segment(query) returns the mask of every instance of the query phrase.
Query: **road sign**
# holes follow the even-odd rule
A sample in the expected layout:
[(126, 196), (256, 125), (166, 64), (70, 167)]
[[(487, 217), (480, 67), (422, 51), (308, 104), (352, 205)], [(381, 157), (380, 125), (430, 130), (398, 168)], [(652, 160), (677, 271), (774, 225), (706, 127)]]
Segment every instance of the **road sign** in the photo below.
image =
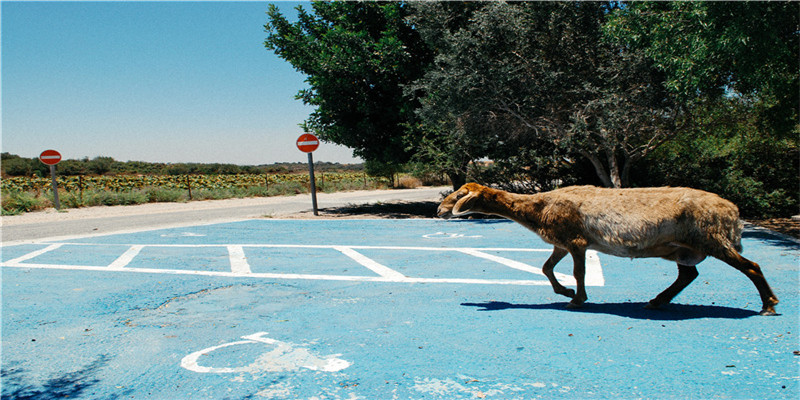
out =
[(310, 153), (316, 150), (319, 146), (319, 141), (317, 137), (312, 134), (307, 133), (300, 136), (297, 140), (296, 144), (299, 150), (306, 153)]
[(46, 150), (41, 153), (39, 157), (40, 161), (47, 165), (56, 165), (61, 161), (62, 157), (58, 151), (54, 150)]
[(61, 161), (62, 157), (60, 153), (55, 150), (50, 149), (42, 152), (39, 157), (40, 161), (50, 167), (51, 176), (52, 182), (53, 200), (55, 208), (58, 210), (60, 209), (60, 203), (58, 193), (57, 181), (56, 174), (56, 165)]

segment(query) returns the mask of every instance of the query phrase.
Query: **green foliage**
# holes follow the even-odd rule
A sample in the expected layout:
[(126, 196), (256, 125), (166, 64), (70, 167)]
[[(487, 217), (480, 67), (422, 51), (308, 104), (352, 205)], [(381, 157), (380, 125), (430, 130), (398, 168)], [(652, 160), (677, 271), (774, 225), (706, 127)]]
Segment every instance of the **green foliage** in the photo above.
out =
[[(104, 205), (108, 206), (141, 204), (155, 202), (183, 202), (191, 200), (200, 200), (270, 196), (294, 195), (309, 192), (309, 178), (307, 174), (252, 175), (227, 175), (131, 176), (105, 176), (57, 177), (62, 208), (72, 208)], [(52, 207), (50, 178), (22, 177), (4, 178), (0, 184), (2, 191), (3, 215), (14, 214)], [(319, 191), (357, 190), (387, 188), (388, 179), (369, 178), (362, 173), (341, 172), (321, 172), (316, 175)], [(192, 189), (191, 199), (188, 189), (190, 185)]]
[(321, 139), (351, 147), (356, 155), (368, 160), (393, 163), (405, 163), (411, 156), (404, 143), (406, 127), (413, 118), (416, 105), (415, 95), (406, 96), (403, 91), (404, 85), (420, 77), (430, 60), (430, 51), (420, 39), (416, 31), (407, 23), (408, 9), (407, 4), (396, 2), (313, 2), (313, 14), (298, 6), (298, 22), (290, 23), (272, 4), (268, 12), (266, 47), (289, 62), (298, 70), (306, 74), (310, 88), (301, 91), (296, 98), (316, 108), (304, 125), (305, 130), (316, 133)]
[(410, 89), (426, 93), (418, 112), (424, 134), (413, 142), (418, 148), (417, 159), (437, 164), (455, 180), (463, 181), (470, 174), (469, 165), (482, 158), (494, 160), (492, 178), (484, 173), (481, 179), (533, 179), (520, 185), (500, 180), (492, 183), (532, 189), (550, 186), (554, 179), (551, 174), (562, 174), (561, 181), (573, 181), (581, 176), (570, 173), (570, 168), (552, 168), (581, 159), (589, 160), (605, 186), (626, 186), (628, 169), (669, 137), (680, 111), (665, 95), (662, 87), (663, 75), (641, 56), (604, 40), (602, 25), (614, 6), (610, 3), (523, 2), (519, 3), (480, 3), (462, 7), (469, 18), (453, 18), (457, 6), (449, 3), (423, 3), (415, 5), (415, 22), (430, 46), (437, 49), (434, 65)]
[(0, 197), (2, 200), (2, 215), (16, 215), (31, 211), (42, 209), (47, 207), (46, 203), (43, 199), (36, 197), (33, 193), (18, 191), (4, 191)]
[(655, 185), (688, 186), (713, 192), (736, 203), (744, 217), (753, 218), (788, 216), (796, 213), (800, 204), (800, 183), (797, 178), (800, 167), (800, 147), (797, 132), (792, 137), (776, 138), (761, 131), (756, 112), (748, 111), (749, 105), (742, 100), (730, 99), (711, 104), (698, 105), (695, 110), (697, 121), (695, 128), (685, 132), (656, 152), (647, 167), (640, 170), (634, 180), (641, 185)]
[(797, 122), (798, 104), (800, 100), (798, 65), (797, 61), (800, 57), (800, 2), (776, 1), (772, 2), (633, 2), (612, 14), (605, 27), (608, 37), (624, 43), (631, 48), (643, 51), (667, 76), (666, 87), (683, 102), (694, 103), (703, 98), (716, 98), (733, 95), (758, 98), (762, 105), (758, 117), (783, 133), (789, 133)]
[[(269, 173), (273, 174), (300, 173), (307, 171), (307, 163), (277, 163), (268, 165), (252, 166), (243, 166), (231, 164), (211, 163), (176, 163), (170, 164), (135, 161), (119, 162), (110, 157), (97, 157), (93, 159), (86, 158), (79, 160), (70, 159), (61, 161), (57, 166), (58, 176), (100, 175), (124, 175), (128, 174), (145, 175), (187, 175), (191, 174), (214, 175), (229, 175)], [(2, 153), (2, 176), (46, 177), (50, 174), (49, 167), (40, 162), (37, 158), (25, 158), (9, 153)], [(315, 170), (328, 172), (343, 171), (363, 171), (363, 164), (345, 164), (326, 162), (315, 162)]]

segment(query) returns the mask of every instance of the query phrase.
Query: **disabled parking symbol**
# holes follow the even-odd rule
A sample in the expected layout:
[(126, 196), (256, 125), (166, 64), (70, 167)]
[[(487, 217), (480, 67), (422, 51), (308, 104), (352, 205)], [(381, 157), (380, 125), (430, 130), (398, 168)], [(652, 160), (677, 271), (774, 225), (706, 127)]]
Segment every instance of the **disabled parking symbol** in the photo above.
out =
[[(267, 372), (284, 372), (297, 371), (302, 369), (314, 371), (333, 372), (342, 370), (352, 365), (348, 361), (338, 358), (340, 354), (329, 355), (321, 357), (314, 354), (306, 348), (267, 337), (268, 332), (259, 332), (250, 335), (242, 336), (244, 340), (226, 343), (210, 347), (191, 353), (183, 358), (180, 365), (187, 370), (199, 373), (248, 373), (255, 374)], [(200, 365), (200, 359), (222, 349), (252, 344), (261, 344), (269, 346), (269, 349), (261, 353), (251, 364), (237, 367), (217, 367)]]

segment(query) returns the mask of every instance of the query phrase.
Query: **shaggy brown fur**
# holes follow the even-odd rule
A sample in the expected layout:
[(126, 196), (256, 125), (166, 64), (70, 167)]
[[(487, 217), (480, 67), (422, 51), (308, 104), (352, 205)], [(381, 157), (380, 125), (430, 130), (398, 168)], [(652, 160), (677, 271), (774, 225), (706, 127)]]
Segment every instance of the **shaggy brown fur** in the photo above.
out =
[[(756, 286), (763, 302), (762, 315), (775, 314), (774, 307), (778, 302), (757, 264), (740, 256), (741, 223), (736, 205), (712, 193), (686, 188), (668, 188), (610, 189), (587, 186), (570, 187), (532, 195), (520, 195), (469, 183), (447, 197), (440, 204), (438, 211), (440, 217), (459, 216), (474, 213), (498, 215), (520, 223), (554, 246), (553, 252), (542, 268), (556, 293), (571, 297), (570, 307), (580, 307), (587, 298), (584, 285), (585, 265), (585, 250), (590, 249), (616, 256), (633, 258), (658, 257), (677, 262), (679, 274), (675, 283), (647, 303), (649, 308), (656, 308), (670, 301), (698, 276), (696, 265), (708, 256), (722, 260), (745, 274)], [(554, 278), (553, 267), (569, 253), (574, 261), (574, 276), (577, 282), (577, 291), (565, 288)]]

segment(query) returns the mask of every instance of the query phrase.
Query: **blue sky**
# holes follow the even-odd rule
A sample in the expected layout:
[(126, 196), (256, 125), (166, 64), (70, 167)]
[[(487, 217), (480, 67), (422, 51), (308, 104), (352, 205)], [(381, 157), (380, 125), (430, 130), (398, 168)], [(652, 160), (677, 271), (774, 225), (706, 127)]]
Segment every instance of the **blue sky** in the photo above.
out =
[[(313, 111), (293, 97), (305, 85), (304, 76), (264, 47), (267, 4), (275, 2), (286, 16), (295, 17), (294, 6), (307, 3), (256, 1), (251, 2), (1, 2), (2, 21), (2, 151), (33, 158), (49, 147), (60, 151), (65, 159), (107, 156), (123, 161), (180, 162), (212, 162), (246, 164), (306, 161), (306, 155), (295, 148), (295, 140), (302, 132), (298, 125)], [(325, 143), (314, 153), (315, 161), (358, 162), (347, 148)]]

